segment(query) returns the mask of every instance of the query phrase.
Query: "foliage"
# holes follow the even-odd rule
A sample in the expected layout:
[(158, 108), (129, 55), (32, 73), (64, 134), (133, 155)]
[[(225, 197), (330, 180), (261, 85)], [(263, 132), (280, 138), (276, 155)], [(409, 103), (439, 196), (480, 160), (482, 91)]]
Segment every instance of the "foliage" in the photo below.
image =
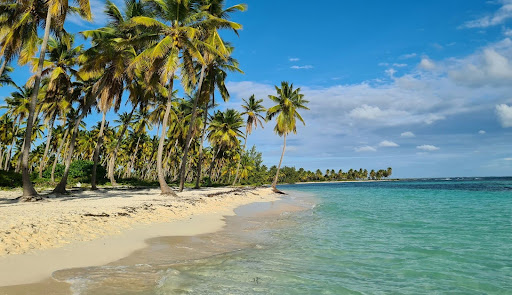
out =
[[(72, 162), (70, 168), (69, 173), (69, 177), (81, 180), (85, 182), (90, 182), (91, 174), (92, 176), (93, 161), (81, 160), (76, 161)], [(106, 169), (101, 166), (97, 166), (98, 179), (104, 179), (106, 175)]]
[(19, 173), (14, 172), (10, 171), (0, 170), (0, 187), (12, 188), (19, 187), (22, 185), (22, 175)]

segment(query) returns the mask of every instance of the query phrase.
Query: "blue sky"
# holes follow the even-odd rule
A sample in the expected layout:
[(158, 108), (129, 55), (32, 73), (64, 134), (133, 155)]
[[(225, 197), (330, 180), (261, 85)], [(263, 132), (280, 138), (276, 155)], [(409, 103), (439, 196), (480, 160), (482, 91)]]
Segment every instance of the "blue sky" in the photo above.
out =
[[(298, 134), (290, 136), (283, 164), (310, 169), (386, 168), (392, 166), (395, 177), (512, 176), (512, 0), (486, 1), (401, 1), (319, 1), (317, 7), (308, 1), (254, 1), (247, 1), (248, 10), (233, 17), (245, 26), (238, 37), (226, 32), (224, 36), (236, 46), (235, 55), (246, 74), (230, 74), (228, 85), (232, 98), (228, 103), (220, 106), (240, 109), (241, 99), (254, 94), (270, 106), (267, 96), (275, 92), (273, 86), (288, 80), (301, 89), (310, 103), (310, 110), (303, 113), (307, 125), (298, 127)], [(272, 123), (267, 123), (264, 130), (258, 129), (249, 137), (249, 145), (255, 144), (262, 153), (266, 165), (277, 165), (283, 140), (273, 133)], [(97, 19), (92, 24), (70, 18), (67, 26), (70, 31), (78, 31), (98, 26), (106, 21), (102, 11), (102, 1), (90, 0)], [(18, 69), (13, 76), (18, 82), (27, 78), (29, 69)], [(0, 97), (4, 97), (11, 91), (5, 87), (0, 90)], [(93, 124), (100, 116), (92, 116), (86, 120)], [(240, 2), (228, 0), (228, 6)]]

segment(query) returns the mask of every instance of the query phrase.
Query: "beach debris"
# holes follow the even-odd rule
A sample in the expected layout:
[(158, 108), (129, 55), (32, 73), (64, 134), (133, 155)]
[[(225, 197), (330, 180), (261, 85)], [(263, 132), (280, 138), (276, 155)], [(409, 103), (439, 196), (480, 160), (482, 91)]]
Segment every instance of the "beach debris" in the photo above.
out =
[(106, 213), (97, 214), (87, 213), (82, 216), (95, 217), (110, 217), (110, 215)]

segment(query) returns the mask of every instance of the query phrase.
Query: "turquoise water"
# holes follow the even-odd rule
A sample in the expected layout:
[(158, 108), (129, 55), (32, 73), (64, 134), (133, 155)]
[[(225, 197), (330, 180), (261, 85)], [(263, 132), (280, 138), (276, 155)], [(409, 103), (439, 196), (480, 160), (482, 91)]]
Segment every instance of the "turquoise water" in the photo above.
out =
[(368, 183), (341, 183), (280, 186), (282, 190), (289, 192), (292, 197), (305, 193), (313, 195), (316, 205), (313, 209), (284, 216), (280, 219), (285, 225), (262, 230), (256, 246), (169, 268), (150, 293), (155, 294), (512, 294), (512, 178), (494, 179), (434, 180)]

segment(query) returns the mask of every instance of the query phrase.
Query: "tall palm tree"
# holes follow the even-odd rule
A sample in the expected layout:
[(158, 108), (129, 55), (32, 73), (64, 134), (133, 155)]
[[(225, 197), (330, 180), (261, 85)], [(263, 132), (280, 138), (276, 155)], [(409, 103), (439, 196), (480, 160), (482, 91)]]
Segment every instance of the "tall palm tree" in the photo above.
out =
[[(82, 46), (73, 47), (74, 41), (74, 36), (66, 33), (61, 33), (57, 39), (51, 37), (48, 42), (48, 57), (45, 61), (45, 68), (41, 75), (49, 78), (46, 94), (42, 104), (42, 110), (44, 113), (45, 120), (48, 125), (48, 129), (46, 145), (39, 167), (39, 177), (42, 177), (42, 173), (46, 162), (46, 157), (48, 153), (52, 136), (53, 126), (55, 120), (59, 115), (64, 116), (69, 109), (70, 103), (68, 99), (68, 95), (71, 90), (72, 84), (72, 77), (77, 75), (77, 71), (74, 68), (77, 63), (78, 56), (81, 54)], [(37, 62), (34, 58), (34, 66), (37, 66)]]
[[(203, 146), (206, 133), (206, 129), (208, 125), (208, 113), (210, 105), (215, 107), (215, 90), (218, 90), (222, 98), (225, 102), (229, 100), (230, 95), (225, 83), (228, 71), (242, 73), (244, 71), (240, 70), (238, 61), (231, 56), (225, 57), (217, 56), (213, 62), (208, 64), (205, 73), (204, 82), (201, 89), (201, 104), (204, 105), (203, 129), (200, 141), (199, 154), (196, 176), (196, 183), (195, 188), (200, 188), (200, 183), (202, 171), (203, 153)], [(225, 45), (230, 55), (231, 55), (234, 48), (228, 44)]]
[[(189, 124), (195, 124), (195, 118), (197, 114), (197, 107), (200, 99), (202, 86), (204, 78), (205, 71), (209, 64), (213, 64), (218, 56), (225, 59), (229, 56), (231, 52), (220, 36), (218, 30), (225, 28), (235, 31), (235, 33), (243, 27), (239, 24), (229, 20), (230, 14), (236, 11), (244, 11), (247, 6), (240, 4), (224, 9), (225, 0), (209, 0), (200, 4), (205, 4), (202, 8), (207, 17), (199, 23), (202, 33), (202, 38), (203, 42), (201, 47), (202, 55), (200, 76), (194, 101), (192, 111), (192, 117)], [(179, 191), (183, 191), (185, 180), (185, 176), (187, 164), (188, 152), (193, 134), (191, 131), (195, 129), (191, 125), (188, 132), (183, 153), (180, 172), (180, 182)]]
[(134, 24), (143, 27), (152, 34), (158, 35), (160, 39), (157, 43), (143, 51), (133, 62), (133, 66), (151, 76), (157, 74), (161, 79), (162, 84), (168, 85), (166, 108), (162, 122), (162, 127), (157, 154), (157, 164), (158, 178), (162, 194), (175, 194), (167, 184), (165, 178), (162, 163), (164, 145), (168, 122), (172, 106), (174, 80), (179, 67), (182, 77), (181, 81), (186, 91), (190, 91), (190, 84), (195, 84), (193, 64), (194, 59), (204, 62), (201, 54), (198, 48), (200, 31), (195, 26), (201, 17), (200, 5), (196, 1), (156, 0), (148, 0), (149, 4), (153, 6), (155, 13), (155, 17), (138, 16), (131, 19)]
[(38, 199), (37, 194), (30, 179), (28, 163), (31, 144), (32, 132), (35, 109), (39, 92), (41, 79), (50, 31), (52, 21), (52, 17), (58, 26), (62, 28), (68, 12), (73, 11), (78, 11), (83, 18), (91, 19), (89, 0), (76, 0), (79, 7), (77, 8), (70, 7), (67, 0), (62, 0), (58, 1), (54, 0), (48, 0), (46, 7), (47, 10), (45, 24), (44, 35), (40, 50), (39, 60), (37, 70), (35, 75), (34, 88), (30, 103), (30, 107), (25, 134), (25, 143), (23, 151), (22, 167), (23, 185), (23, 193), (22, 200), (26, 201)]
[(293, 85), (283, 81), (280, 89), (277, 85), (275, 88), (278, 96), (269, 95), (269, 98), (274, 102), (278, 104), (268, 109), (267, 114), (267, 120), (271, 120), (276, 116), (276, 125), (274, 129), (275, 133), (284, 138), (283, 148), (280, 160), (274, 180), (272, 184), (273, 191), (279, 192), (276, 187), (278, 180), (279, 171), (281, 166), (285, 151), (286, 145), (286, 136), (291, 132), (296, 133), (296, 118), (305, 125), (304, 120), (298, 112), (299, 109), (310, 110), (305, 105), (310, 101), (304, 100), (304, 95), (300, 93), (300, 88), (293, 89)]
[[(257, 128), (258, 124), (263, 128), (262, 120), (266, 119), (260, 114), (265, 112), (266, 110), (261, 103), (263, 102), (263, 99), (256, 100), (254, 94), (249, 97), (248, 101), (243, 99), (244, 103), (241, 107), (245, 110), (241, 115), (247, 115), (246, 126), (246, 131), (244, 137), (244, 144), (242, 149), (242, 153), (246, 153), (245, 152), (247, 141), (247, 137), (251, 134), (253, 129)], [(237, 166), (235, 179), (233, 185), (237, 183), (240, 164), (242, 159), (242, 155), (240, 155)]]

